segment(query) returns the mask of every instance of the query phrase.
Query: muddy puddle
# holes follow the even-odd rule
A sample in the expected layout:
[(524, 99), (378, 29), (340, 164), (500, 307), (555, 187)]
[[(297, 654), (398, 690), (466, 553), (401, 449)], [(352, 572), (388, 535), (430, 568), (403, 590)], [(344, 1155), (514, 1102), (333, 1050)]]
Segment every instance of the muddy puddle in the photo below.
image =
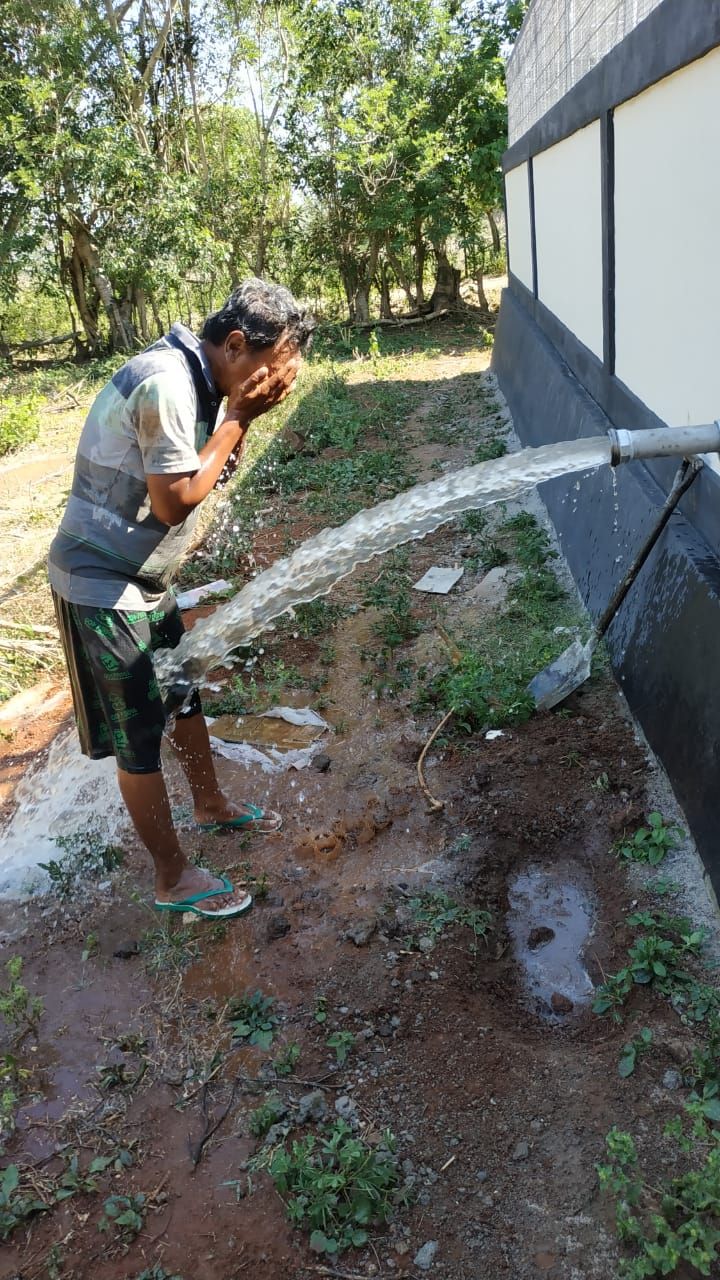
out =
[(593, 985), (585, 965), (584, 952), (594, 926), (594, 912), (589, 892), (578, 884), (569, 867), (545, 867), (531, 864), (515, 875), (508, 884), (509, 909), (507, 919), (515, 956), (527, 993), (541, 1017), (554, 1021), (567, 1017), (587, 1005), (593, 995)]

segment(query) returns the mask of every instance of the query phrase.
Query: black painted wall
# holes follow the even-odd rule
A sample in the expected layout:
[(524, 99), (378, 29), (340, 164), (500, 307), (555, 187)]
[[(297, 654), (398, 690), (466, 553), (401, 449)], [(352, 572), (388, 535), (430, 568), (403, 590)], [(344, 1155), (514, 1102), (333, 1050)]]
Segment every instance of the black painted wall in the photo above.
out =
[[(596, 119), (601, 122), (604, 358), (598, 359), (538, 299), (534, 244), (532, 291), (513, 276), (503, 296), (492, 362), (523, 443), (533, 445), (605, 433), (612, 426), (635, 429), (665, 425), (615, 376), (613, 111), (617, 105), (720, 45), (720, 0), (665, 0), (504, 155), (504, 171), (528, 161), (531, 234), (534, 224), (532, 157)], [(720, 895), (720, 843), (716, 835), (716, 797), (720, 789), (720, 679), (715, 670), (720, 638), (720, 476), (706, 467), (681, 502), (607, 635), (610, 658), (631, 707), (669, 775), (688, 820), (716, 892)], [(678, 465), (672, 460), (624, 464), (614, 473), (607, 467), (581, 477), (561, 478), (542, 486), (542, 494), (581, 594), (593, 616), (599, 616), (633, 556), (657, 518)]]
[[(607, 634), (611, 662), (632, 709), (670, 777), (716, 891), (720, 895), (720, 842), (717, 836), (717, 798), (720, 782), (720, 680), (715, 659), (720, 653), (720, 561), (685, 515), (676, 512)], [(636, 550), (657, 519), (665, 494), (644, 464), (637, 462), (621, 465), (614, 474), (607, 466), (594, 473), (557, 479), (542, 486), (541, 493), (582, 596), (594, 618), (600, 614)], [(522, 303), (509, 290), (504, 292), (492, 361), (523, 444), (532, 445), (605, 433), (612, 424), (557, 352)]]

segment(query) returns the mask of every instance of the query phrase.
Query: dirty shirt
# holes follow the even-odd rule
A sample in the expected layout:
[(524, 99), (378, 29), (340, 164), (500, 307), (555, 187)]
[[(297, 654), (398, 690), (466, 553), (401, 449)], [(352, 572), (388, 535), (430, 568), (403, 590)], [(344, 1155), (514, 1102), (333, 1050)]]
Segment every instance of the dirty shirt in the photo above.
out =
[(199, 453), (214, 428), (220, 401), (208, 361), (199, 340), (182, 324), (175, 324), (167, 335), (123, 365), (96, 398), (90, 410), (79, 441), (71, 493), (60, 526), (49, 553), (49, 581), (56, 593), (73, 604), (136, 610), (153, 610), (166, 594), (194, 532), (196, 511), (178, 526), (167, 526), (152, 514), (146, 479), (147, 475), (195, 472), (200, 468)]

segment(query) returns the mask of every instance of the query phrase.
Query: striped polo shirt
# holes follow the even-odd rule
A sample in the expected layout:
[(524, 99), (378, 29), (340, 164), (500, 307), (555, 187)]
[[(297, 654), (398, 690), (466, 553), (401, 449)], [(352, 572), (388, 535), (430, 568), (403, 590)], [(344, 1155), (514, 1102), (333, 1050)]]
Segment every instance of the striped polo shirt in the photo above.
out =
[(214, 428), (220, 399), (202, 343), (182, 324), (175, 324), (167, 335), (122, 366), (93, 402), (79, 440), (71, 492), (59, 529), (49, 552), (49, 578), (52, 588), (70, 603), (136, 610), (152, 610), (165, 595), (192, 536), (197, 513), (193, 511), (182, 524), (170, 527), (152, 514), (146, 479), (147, 475), (194, 472), (200, 467), (199, 453)]

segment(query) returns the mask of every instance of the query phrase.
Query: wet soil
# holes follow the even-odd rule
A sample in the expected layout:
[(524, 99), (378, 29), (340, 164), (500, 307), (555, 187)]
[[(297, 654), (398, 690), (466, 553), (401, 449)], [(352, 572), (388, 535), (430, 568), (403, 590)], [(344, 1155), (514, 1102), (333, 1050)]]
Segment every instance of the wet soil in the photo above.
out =
[[(622, 1027), (591, 1014), (587, 990), (618, 966), (629, 936), (624, 920), (635, 896), (610, 849), (615, 836), (644, 812), (650, 767), (610, 678), (599, 678), (572, 697), (561, 714), (544, 714), (493, 739), (455, 735), (434, 746), (426, 762), (426, 778), (445, 808), (430, 814), (417, 784), (416, 761), (434, 723), (414, 716), (408, 691), (380, 698), (366, 678), (377, 613), (361, 606), (372, 565), (342, 584), (336, 598), (356, 608), (334, 626), (322, 712), (337, 730), (320, 741), (328, 769), (261, 774), (219, 758), (217, 768), (228, 794), (282, 809), (284, 830), (270, 838), (204, 834), (191, 829), (187, 788), (169, 760), (171, 799), (182, 819), (183, 839), (204, 863), (251, 884), (268, 877), (251, 914), (218, 930), (204, 922), (163, 931), (136, 891), (148, 881), (146, 858), (128, 836), (124, 870), (77, 902), (0, 904), (5, 953), (23, 956), (27, 986), (46, 1000), (38, 1036), (22, 1042), (33, 1098), (22, 1108), (5, 1156), (29, 1171), (41, 1196), (62, 1166), (63, 1152), (78, 1151), (84, 1168), (94, 1155), (131, 1151), (130, 1167), (98, 1176), (99, 1191), (77, 1194), (14, 1232), (3, 1248), (0, 1277), (126, 1280), (157, 1264), (186, 1280), (308, 1280), (315, 1276), (420, 1277), (415, 1255), (430, 1240), (439, 1245), (429, 1273), (443, 1280), (609, 1280), (618, 1265), (610, 1208), (599, 1196), (595, 1166), (612, 1123), (643, 1133), (677, 1111), (677, 1097), (663, 1083), (663, 1073), (688, 1051), (689, 1036), (665, 1004), (639, 992)], [(259, 1148), (248, 1121), (270, 1086), (289, 1106), (319, 1088), (329, 1117), (350, 1105), (371, 1145), (386, 1127), (394, 1132), (414, 1200), (385, 1231), (372, 1232), (370, 1247), (328, 1262), (309, 1251), (306, 1235), (293, 1230), (266, 1173), (248, 1175), (247, 1161)], [(227, 1000), (257, 989), (274, 998), (279, 1021), (271, 1051), (232, 1047), (225, 1018)], [(492, 924), (485, 939), (458, 925), (429, 936), (416, 921), (416, 899), (440, 891), (473, 910), (490, 912)], [(97, 1231), (106, 1196), (145, 1193), (149, 1210), (136, 1238)], [(300, 669), (309, 687), (286, 692), (282, 701), (307, 706), (325, 637), (297, 641), (288, 633), (273, 651)], [(447, 652), (430, 601), (417, 597), (422, 633), (406, 647), (409, 659), (431, 665)], [(450, 564), (458, 553), (458, 531), (444, 530), (411, 549), (409, 569), (416, 579), (433, 564)], [(622, 1081), (616, 1067), (621, 1046), (642, 1025), (653, 1028), (656, 1052), (641, 1074)], [(486, 607), (471, 595), (483, 576), (468, 571), (448, 604), (450, 618)], [(449, 368), (482, 377), (488, 357), (471, 349), (452, 355)], [(292, 1075), (276, 1076), (268, 1062), (289, 1043), (301, 1047)], [(348, 1060), (339, 1066), (325, 1039), (339, 1029), (356, 1037)], [(416, 421), (418, 464), (432, 467), (421, 415)], [(254, 552), (258, 564), (280, 551), (264, 536)]]

